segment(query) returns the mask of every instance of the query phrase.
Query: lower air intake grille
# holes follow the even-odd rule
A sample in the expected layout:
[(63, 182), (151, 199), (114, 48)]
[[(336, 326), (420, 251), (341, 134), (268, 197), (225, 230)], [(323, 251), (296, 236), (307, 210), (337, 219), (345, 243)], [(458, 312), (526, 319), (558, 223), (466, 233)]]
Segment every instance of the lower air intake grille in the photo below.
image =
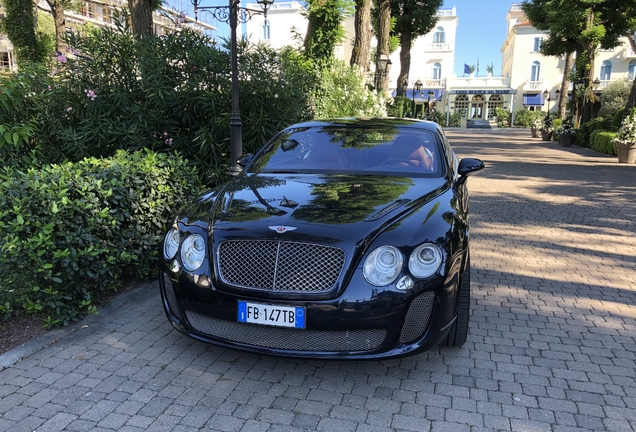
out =
[(182, 315), (180, 311), (172, 285), (170, 278), (163, 272), (163, 278), (165, 290), (166, 298), (171, 311), (178, 319), (182, 320)]
[(343, 330), (326, 331), (279, 328), (226, 321), (213, 318), (190, 311), (186, 311), (186, 317), (191, 326), (197, 331), (212, 337), (219, 338), (239, 343), (260, 347), (293, 351), (334, 352), (350, 352), (375, 350), (383, 343), (387, 333), (385, 329)]
[(400, 342), (405, 343), (409, 343), (421, 338), (428, 327), (434, 302), (435, 296), (433, 291), (428, 291), (416, 297), (412, 302), (407, 312), (400, 336)]

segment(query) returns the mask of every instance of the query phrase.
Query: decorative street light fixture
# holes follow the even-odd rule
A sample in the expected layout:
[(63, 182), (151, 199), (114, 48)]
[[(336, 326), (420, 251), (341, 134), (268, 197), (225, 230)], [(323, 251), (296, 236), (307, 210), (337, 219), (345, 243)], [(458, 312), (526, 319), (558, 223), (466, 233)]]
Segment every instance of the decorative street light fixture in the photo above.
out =
[[(548, 107), (547, 111), (548, 113), (550, 112), (550, 108), (551, 96), (547, 89), (543, 92), (543, 96), (545, 100), (546, 98), (548, 103)], [(558, 90), (557, 91), (558, 93)]]
[(231, 29), (231, 100), (232, 108), (230, 122), (231, 164), (228, 174), (231, 176), (235, 176), (239, 174), (241, 170), (237, 162), (242, 153), (242, 124), (239, 109), (238, 63), (237, 54), (237, 29), (238, 23), (245, 23), (251, 19), (253, 15), (263, 14), (266, 20), (268, 10), (275, 0), (257, 0), (257, 3), (262, 7), (262, 12), (257, 10), (249, 9), (240, 7), (240, 0), (229, 0), (229, 6), (200, 6), (202, 0), (191, 0), (194, 7), (195, 20), (198, 20), (198, 11), (201, 10), (209, 13), (218, 21), (224, 22), (229, 24)]
[(379, 89), (381, 78), (387, 76), (391, 68), (392, 63), (389, 57), (385, 54), (379, 54), (376, 63), (376, 80), (375, 87)]
[(415, 95), (415, 91), (419, 94), (423, 85), (423, 84), (419, 78), (414, 84), (414, 89), (412, 94), (413, 110), (413, 118), (417, 117), (416, 116), (416, 112)]

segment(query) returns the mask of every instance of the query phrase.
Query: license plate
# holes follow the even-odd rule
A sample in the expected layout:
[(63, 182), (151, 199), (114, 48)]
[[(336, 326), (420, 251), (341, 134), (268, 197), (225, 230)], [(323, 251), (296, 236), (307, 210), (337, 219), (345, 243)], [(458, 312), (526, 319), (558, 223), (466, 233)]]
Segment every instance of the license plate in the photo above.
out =
[(301, 307), (293, 307), (277, 306), (247, 302), (243, 301), (238, 301), (238, 322), (250, 323), (282, 327), (305, 328), (305, 308)]

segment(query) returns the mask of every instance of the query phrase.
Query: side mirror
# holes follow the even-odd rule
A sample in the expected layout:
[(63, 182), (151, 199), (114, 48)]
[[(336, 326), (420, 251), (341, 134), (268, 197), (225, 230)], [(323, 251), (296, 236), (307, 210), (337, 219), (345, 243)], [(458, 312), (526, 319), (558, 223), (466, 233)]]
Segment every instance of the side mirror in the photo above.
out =
[(484, 163), (478, 159), (468, 158), (464, 158), (459, 162), (458, 173), (460, 176), (465, 177), (470, 175), (476, 172), (483, 170), (485, 167)]
[(253, 154), (246, 154), (237, 160), (237, 164), (243, 168), (250, 162), (253, 157)]

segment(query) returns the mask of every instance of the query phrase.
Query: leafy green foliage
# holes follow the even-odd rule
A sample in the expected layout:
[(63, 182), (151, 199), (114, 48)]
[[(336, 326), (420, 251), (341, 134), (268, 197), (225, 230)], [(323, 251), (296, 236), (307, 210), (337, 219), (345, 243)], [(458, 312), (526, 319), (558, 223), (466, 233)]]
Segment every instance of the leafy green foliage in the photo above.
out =
[(515, 112), (514, 121), (514, 126), (520, 126), (526, 128), (530, 128), (534, 124), (542, 125), (542, 121), (544, 117), (544, 113), (540, 111), (519, 110)]
[(601, 102), (601, 107), (599, 113), (599, 115), (613, 114), (618, 110), (625, 107), (633, 82), (629, 80), (618, 80), (616, 81), (611, 81), (603, 90), (603, 96)]
[(46, 50), (47, 42), (44, 36), (36, 33), (35, 28), (34, 9), (32, 0), (3, 0), (4, 9), (6, 16), (0, 19), (0, 31), (6, 34), (13, 45), (18, 60), (21, 64), (31, 62), (43, 62), (46, 57)]
[(314, 114), (316, 118), (359, 117), (371, 117), (386, 116), (385, 100), (382, 94), (369, 90), (365, 83), (365, 78), (361, 71), (355, 66), (351, 67), (338, 60), (330, 60), (330, 66), (321, 68), (318, 73), (318, 85), (312, 93), (315, 101)]
[(611, 130), (613, 120), (612, 116), (604, 116), (595, 118), (581, 125), (576, 134), (576, 145), (583, 147), (591, 148), (591, 142), (590, 138), (592, 133), (597, 130), (604, 130), (606, 131)]
[(608, 131), (597, 130), (592, 133), (590, 138), (591, 144), (592, 149), (597, 152), (615, 156), (617, 155), (616, 147), (613, 141), (617, 133)]
[[(125, 16), (117, 16), (117, 28), (95, 29), (84, 35), (72, 34), (66, 39), (72, 53), (58, 61), (56, 75), (52, 78), (43, 70), (34, 68), (4, 80), (3, 91), (0, 95), (0, 124), (13, 125), (29, 124), (33, 129), (33, 134), (24, 150), (28, 153), (33, 149), (42, 162), (57, 163), (67, 160), (78, 161), (86, 157), (110, 157), (119, 149), (134, 151), (145, 147), (159, 152), (178, 151), (195, 165), (206, 184), (214, 185), (224, 181), (230, 158), (230, 135), (231, 91), (229, 47), (217, 45), (207, 37), (187, 29), (162, 36), (149, 36), (136, 40), (129, 30)], [(306, 73), (306, 67), (297, 61), (298, 56), (289, 51), (278, 53), (264, 45), (254, 46), (243, 40), (238, 44), (239, 78), (244, 152), (254, 152), (282, 128), (309, 117), (308, 89), (314, 85), (314, 76)]]
[(346, 14), (351, 15), (353, 11), (353, 3), (349, 0), (309, 0), (306, 15), (308, 22), (304, 46), (306, 56), (319, 62), (332, 58), (335, 46), (344, 40), (345, 32), (342, 22)]
[(100, 295), (115, 290), (124, 277), (145, 278), (155, 274), (159, 246), (164, 228), (177, 211), (197, 190), (196, 173), (181, 157), (154, 153), (148, 150), (130, 154), (120, 150), (110, 159), (86, 159), (77, 163), (67, 163), (22, 171), (7, 167), (0, 171), (0, 275), (0, 304), (4, 313), (43, 313), (49, 315), (52, 324), (64, 324), (94, 310), (94, 306)]
[(497, 107), (495, 110), (496, 115), (498, 119), (498, 122), (503, 126), (510, 126), (510, 121), (511, 113), (507, 110), (506, 110), (501, 107)]

